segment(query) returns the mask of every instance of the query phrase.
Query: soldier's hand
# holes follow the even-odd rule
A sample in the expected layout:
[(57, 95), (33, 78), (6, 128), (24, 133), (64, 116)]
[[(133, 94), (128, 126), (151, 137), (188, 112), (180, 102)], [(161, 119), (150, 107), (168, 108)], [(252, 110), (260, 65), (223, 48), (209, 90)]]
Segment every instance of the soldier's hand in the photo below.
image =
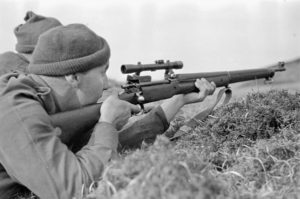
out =
[(183, 100), (184, 104), (188, 104), (198, 102), (202, 102), (208, 95), (212, 95), (214, 93), (216, 86), (214, 82), (208, 82), (205, 78), (201, 78), (196, 80), (195, 85), (199, 90), (199, 92), (197, 93), (190, 93), (183, 95)]
[(110, 123), (118, 130), (119, 130), (126, 124), (128, 120), (131, 116), (133, 114), (140, 112), (141, 110), (140, 106), (131, 104), (131, 103), (121, 100), (120, 100), (116, 94), (112, 94), (114, 95), (109, 96), (103, 103), (100, 110), (101, 116), (99, 120), (99, 122), (106, 122)]

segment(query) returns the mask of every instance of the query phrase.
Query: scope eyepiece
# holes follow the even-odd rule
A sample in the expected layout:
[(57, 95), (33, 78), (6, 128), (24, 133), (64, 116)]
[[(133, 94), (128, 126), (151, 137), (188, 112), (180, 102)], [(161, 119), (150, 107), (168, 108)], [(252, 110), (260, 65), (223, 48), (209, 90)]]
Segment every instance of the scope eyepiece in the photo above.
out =
[(121, 71), (123, 74), (132, 73), (139, 73), (143, 71), (151, 71), (162, 70), (179, 69), (183, 68), (183, 62), (181, 61), (177, 61), (171, 62), (169, 61), (165, 62), (162, 60), (158, 60), (153, 64), (141, 64), (139, 61), (137, 65), (131, 64), (125, 64), (121, 66)]

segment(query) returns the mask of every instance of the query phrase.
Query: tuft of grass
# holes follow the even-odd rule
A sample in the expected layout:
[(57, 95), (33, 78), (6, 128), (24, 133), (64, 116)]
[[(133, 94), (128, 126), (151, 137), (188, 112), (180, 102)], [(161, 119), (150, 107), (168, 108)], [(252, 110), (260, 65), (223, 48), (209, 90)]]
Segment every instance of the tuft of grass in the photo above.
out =
[(209, 172), (210, 168), (209, 164), (199, 159), (198, 154), (191, 152), (177, 152), (173, 150), (174, 146), (165, 136), (159, 136), (154, 144), (154, 145), (141, 150), (138, 150), (120, 160), (114, 162), (105, 170), (100, 187), (101, 187), (99, 192), (99, 188), (87, 198), (173, 198), (191, 198), (191, 194), (199, 198), (214, 198), (222, 193), (226, 195), (227, 189), (225, 183), (223, 183)]

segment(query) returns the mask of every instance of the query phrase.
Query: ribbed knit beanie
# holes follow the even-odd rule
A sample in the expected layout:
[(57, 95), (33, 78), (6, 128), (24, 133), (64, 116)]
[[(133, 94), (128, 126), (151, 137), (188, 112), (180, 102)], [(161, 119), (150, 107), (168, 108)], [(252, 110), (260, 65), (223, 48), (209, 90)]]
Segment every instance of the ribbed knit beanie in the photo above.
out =
[(97, 35), (91, 30), (83, 24), (72, 24), (65, 26), (60, 26), (52, 29), (42, 34), (39, 39), (35, 49), (33, 53), (31, 61), (28, 68), (29, 72), (34, 74), (50, 76), (60, 76), (78, 73), (79, 72), (84, 72), (96, 67), (101, 66), (109, 61), (110, 53), (110, 49), (108, 44), (105, 39)]
[(14, 30), (15, 35), (17, 39), (17, 43), (15, 47), (16, 51), (20, 52), (21, 53), (32, 53), (39, 37), (42, 33), (54, 27), (56, 27), (62, 25), (58, 20), (54, 18), (41, 16), (36, 14), (31, 11), (28, 11), (24, 19), (26, 23), (18, 25)]

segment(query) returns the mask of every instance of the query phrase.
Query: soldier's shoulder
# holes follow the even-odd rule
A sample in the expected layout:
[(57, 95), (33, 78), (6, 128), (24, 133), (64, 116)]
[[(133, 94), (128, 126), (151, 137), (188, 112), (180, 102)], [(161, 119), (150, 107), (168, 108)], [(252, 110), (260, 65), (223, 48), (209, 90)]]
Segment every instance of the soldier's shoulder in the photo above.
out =
[(25, 71), (27, 66), (28, 66), (29, 62), (25, 57), (20, 54), (13, 52), (9, 51), (0, 54), (0, 75), (7, 73), (7, 72), (16, 70)]
[(14, 52), (10, 51), (6, 51), (8, 52), (0, 53), (0, 57), (2, 58), (3, 57), (13, 57), (18, 56), (18, 54)]

